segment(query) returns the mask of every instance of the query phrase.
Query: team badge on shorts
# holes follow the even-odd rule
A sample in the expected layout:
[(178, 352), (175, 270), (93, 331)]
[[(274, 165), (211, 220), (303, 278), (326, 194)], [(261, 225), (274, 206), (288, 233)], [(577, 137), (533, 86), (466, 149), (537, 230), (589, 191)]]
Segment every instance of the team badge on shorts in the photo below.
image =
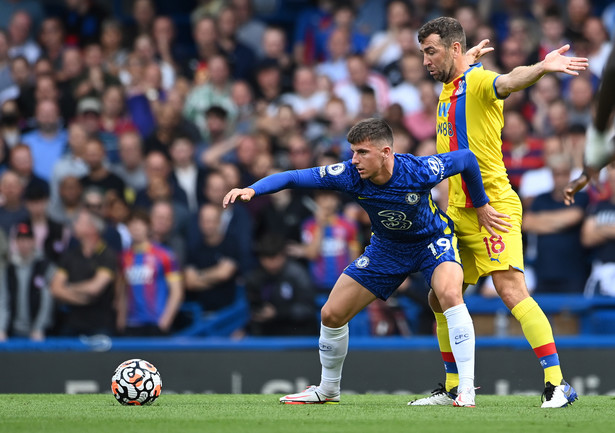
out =
[(405, 200), (408, 204), (413, 205), (417, 203), (420, 199), (420, 194), (412, 192), (410, 192), (405, 196)]
[(341, 174), (345, 169), (345, 165), (342, 163), (335, 163), (337, 164), (328, 165), (326, 169), (328, 174), (335, 176)]
[(355, 264), (357, 268), (366, 268), (369, 264), (370, 261), (368, 257), (366, 256), (361, 256), (356, 260)]

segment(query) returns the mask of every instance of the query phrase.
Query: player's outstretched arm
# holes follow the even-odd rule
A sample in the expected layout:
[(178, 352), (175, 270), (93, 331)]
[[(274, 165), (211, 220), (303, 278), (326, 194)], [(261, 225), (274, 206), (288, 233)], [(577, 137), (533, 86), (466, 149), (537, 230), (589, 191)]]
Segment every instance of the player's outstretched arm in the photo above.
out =
[(286, 188), (294, 188), (298, 187), (305, 188), (316, 188), (319, 186), (312, 174), (312, 169), (304, 169), (300, 170), (294, 170), (277, 173), (267, 176), (246, 188), (236, 188), (227, 193), (223, 200), (222, 204), (224, 208), (233, 203), (238, 199), (245, 202), (249, 201), (255, 196), (273, 193)]
[(489, 39), (484, 39), (475, 46), (467, 50), (465, 55), (467, 63), (471, 65), (478, 62), (479, 59), (484, 55), (492, 51), (494, 51), (494, 47), (486, 47), (490, 43)]
[(495, 85), (498, 96), (506, 98), (510, 93), (524, 89), (532, 85), (540, 79), (544, 74), (555, 72), (560, 72), (575, 76), (581, 71), (585, 70), (589, 65), (587, 58), (577, 57), (567, 57), (563, 55), (570, 49), (570, 45), (566, 44), (558, 49), (550, 52), (546, 55), (545, 59), (531, 66), (520, 66), (513, 69), (510, 73), (499, 76), (495, 81)]

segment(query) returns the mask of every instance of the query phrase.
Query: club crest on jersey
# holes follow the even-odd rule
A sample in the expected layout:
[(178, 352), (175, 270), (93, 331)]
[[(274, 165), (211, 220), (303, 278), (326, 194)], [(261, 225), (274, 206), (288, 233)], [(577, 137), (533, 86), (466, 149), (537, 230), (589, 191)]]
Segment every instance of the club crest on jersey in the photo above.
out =
[(458, 89), (455, 91), (455, 95), (459, 95), (465, 92), (466, 83), (465, 80), (461, 80), (459, 83)]
[(435, 157), (430, 157), (428, 160), (428, 164), (433, 174), (437, 176), (439, 175), (442, 180), (444, 176), (444, 166), (442, 162), (439, 158)]
[(366, 256), (360, 256), (356, 261), (356, 267), (359, 268), (366, 268), (369, 264), (370, 261), (368, 257)]
[(327, 173), (333, 176), (339, 175), (340, 174), (345, 170), (345, 165), (342, 163), (337, 163), (327, 166), (326, 169)]
[(413, 205), (417, 203), (420, 199), (420, 194), (414, 192), (410, 192), (405, 196), (405, 200), (408, 204)]

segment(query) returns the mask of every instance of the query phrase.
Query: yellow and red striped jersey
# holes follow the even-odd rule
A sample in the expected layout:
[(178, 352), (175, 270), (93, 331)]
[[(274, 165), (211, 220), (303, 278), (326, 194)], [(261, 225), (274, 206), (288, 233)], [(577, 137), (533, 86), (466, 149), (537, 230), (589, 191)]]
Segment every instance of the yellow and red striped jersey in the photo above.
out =
[[(485, 190), (491, 201), (506, 197), (513, 192), (510, 184), (502, 157), (501, 145), (502, 147), (501, 133), (503, 126), (503, 100), (498, 98), (495, 88), (495, 82), (499, 74), (486, 70), (479, 63), (471, 66), (468, 70), (451, 82), (444, 85), (439, 98), (437, 118), (437, 152), (442, 153), (460, 149), (469, 149), (476, 155), (482, 175)], [(460, 174), (449, 178), (449, 206), (472, 207), (472, 202), (467, 188)]]

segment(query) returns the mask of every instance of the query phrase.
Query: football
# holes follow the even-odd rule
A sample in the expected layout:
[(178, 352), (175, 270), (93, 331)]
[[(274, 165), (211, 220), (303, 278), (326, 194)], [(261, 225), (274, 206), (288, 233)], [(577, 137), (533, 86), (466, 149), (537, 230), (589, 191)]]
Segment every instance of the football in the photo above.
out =
[(149, 362), (142, 359), (131, 359), (121, 363), (116, 369), (112, 378), (111, 389), (117, 401), (123, 405), (145, 405), (153, 403), (161, 393), (162, 383), (160, 374), (154, 365)]

